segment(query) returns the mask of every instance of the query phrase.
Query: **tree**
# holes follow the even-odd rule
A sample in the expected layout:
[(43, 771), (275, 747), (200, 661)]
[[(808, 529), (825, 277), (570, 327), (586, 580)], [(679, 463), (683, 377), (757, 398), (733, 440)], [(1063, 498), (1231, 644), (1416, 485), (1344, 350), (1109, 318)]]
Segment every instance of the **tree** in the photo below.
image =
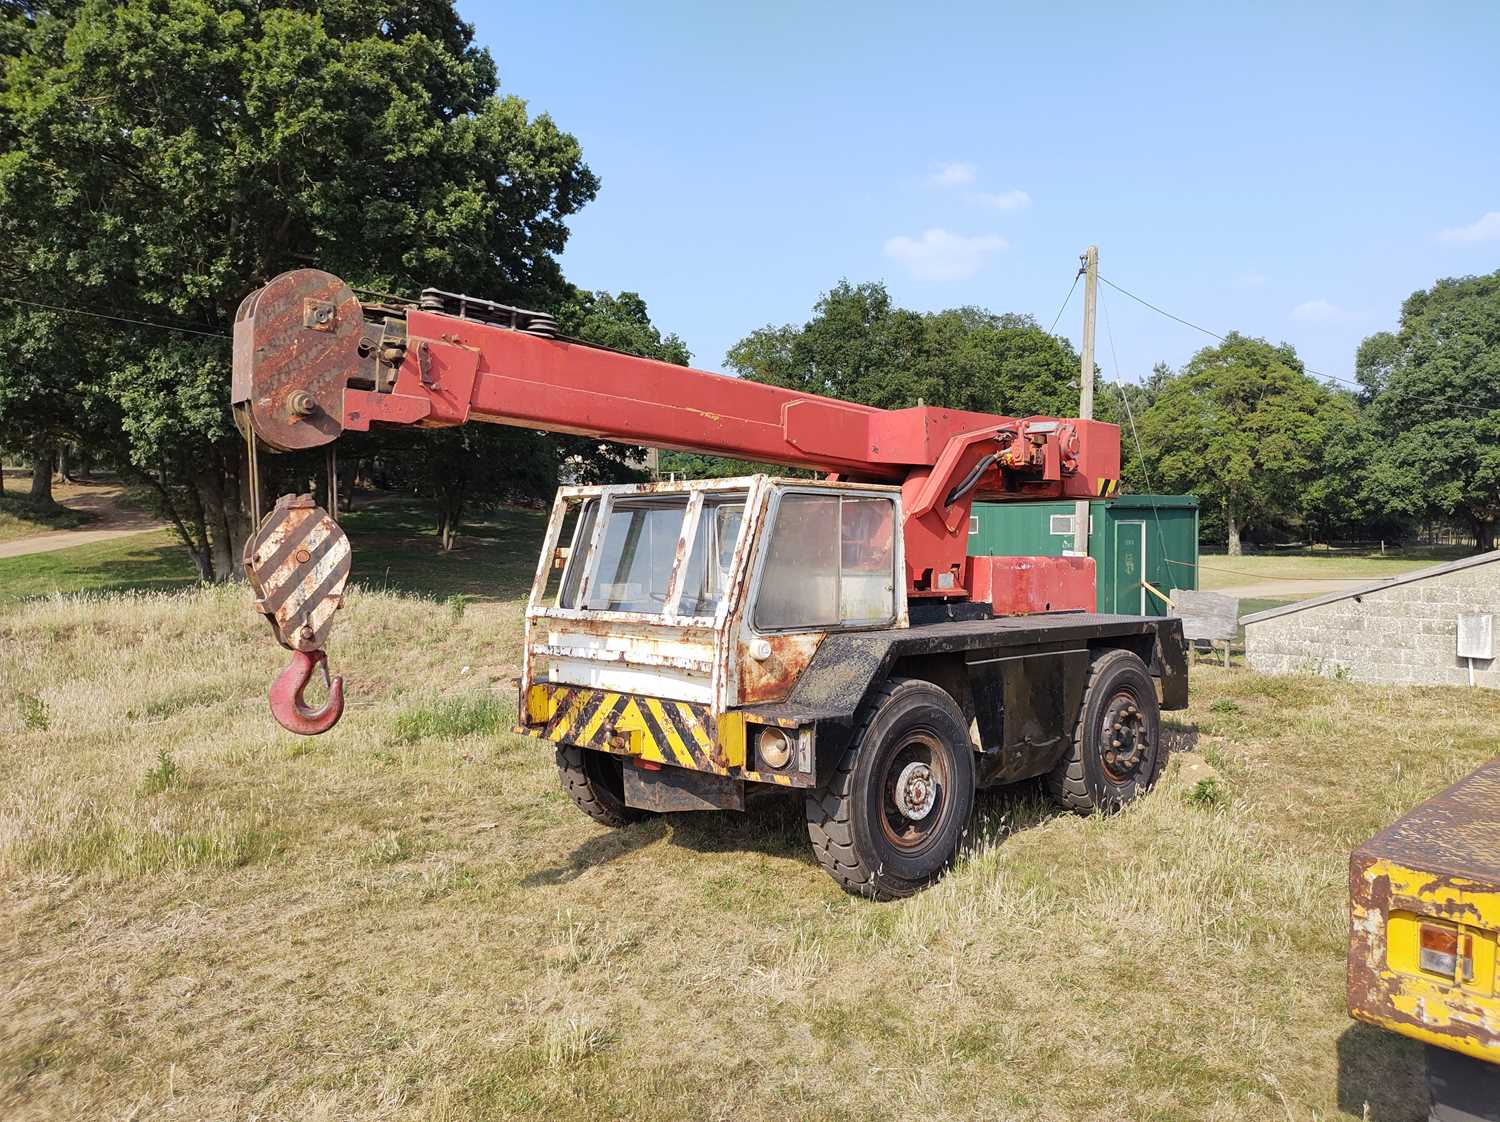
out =
[(1319, 472), (1323, 445), (1336, 417), (1352, 418), (1354, 405), (1345, 395), (1336, 395), (1306, 373), (1293, 348), (1232, 333), (1222, 344), (1199, 351), (1177, 375), (1167, 378), (1139, 423), (1154, 482), (1168, 491), (1192, 492), (1222, 515), (1229, 554), (1240, 554), (1243, 533), (1251, 528), (1267, 529), (1301, 513), (1307, 487)]
[(1138, 383), (1117, 382), (1109, 383), (1096, 376), (1094, 417), (1115, 424), (1120, 428), (1121, 452), (1121, 483), (1125, 490), (1140, 493), (1157, 489), (1162, 485), (1152, 474), (1149, 462), (1145, 457), (1149, 454), (1140, 438), (1138, 426), (1174, 373), (1166, 363), (1158, 361), (1145, 381)]
[(1410, 517), (1448, 517), (1468, 522), (1481, 552), (1494, 548), (1496, 523), (1500, 516), (1500, 271), (1488, 275), (1438, 281), (1431, 289), (1414, 293), (1402, 305), (1399, 331), (1373, 334), (1359, 346), (1356, 371), (1367, 395), (1370, 436), (1367, 447), (1370, 489), (1381, 497), (1387, 513)]
[(0, 311), (0, 370), (11, 371), (11, 377), (0, 375), (0, 443), (21, 453), (30, 462), (32, 470), (30, 498), (34, 504), (52, 503), (52, 473), (58, 447), (64, 439), (79, 436), (80, 404), (75, 390), (77, 354), (61, 314), (11, 305)]
[(1075, 413), (1079, 359), (1067, 341), (1047, 334), (1029, 317), (966, 307), (924, 314), (895, 307), (883, 284), (842, 281), (819, 299), (807, 324), (760, 328), (732, 346), (725, 363), (742, 377), (812, 393), (888, 408), (903, 408), (919, 404), (1015, 415)]
[[(240, 448), (227, 408), (227, 334), (237, 305), (250, 290), (285, 269), (313, 263), (370, 288), (411, 292), (428, 285), (482, 293), (529, 306), (549, 306), (567, 294), (555, 258), (568, 237), (564, 220), (597, 193), (576, 141), (515, 97), (499, 97), (495, 65), (450, 3), (427, 0), (326, 0), (322, 3), (247, 4), (236, 0), (86, 0), (82, 3), (8, 6), (0, 62), (0, 282), (41, 302), (96, 309), (169, 326), (108, 335), (78, 366), (78, 394), (115, 413), (125, 467), (150, 482), (206, 578), (224, 576), (248, 529), (243, 491), (234, 472)], [(12, 384), (32, 375), (13, 365), (0, 367), (0, 378)], [(80, 343), (105, 333), (79, 330)]]

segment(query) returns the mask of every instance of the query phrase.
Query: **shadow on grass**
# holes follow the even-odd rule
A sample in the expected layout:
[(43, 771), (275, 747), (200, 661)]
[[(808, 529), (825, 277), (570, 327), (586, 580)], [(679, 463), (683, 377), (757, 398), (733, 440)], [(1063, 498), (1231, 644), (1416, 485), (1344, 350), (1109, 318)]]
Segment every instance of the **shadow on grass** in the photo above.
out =
[(654, 815), (638, 823), (586, 839), (560, 863), (531, 873), (521, 882), (528, 887), (566, 883), (589, 869), (615, 861), (661, 840), (701, 854), (753, 852), (816, 864), (806, 833), (801, 793), (768, 788), (748, 791), (745, 811), (696, 811)]
[(1340, 1110), (1369, 1122), (1416, 1122), (1427, 1117), (1427, 1096), (1424, 1069), (1423, 1046), (1416, 1041), (1362, 1022), (1349, 1025), (1337, 1040), (1337, 1097)]
[[(818, 865), (808, 837), (802, 791), (752, 787), (747, 792), (745, 811), (701, 811), (656, 815), (638, 823), (588, 838), (558, 864), (532, 872), (521, 882), (528, 887), (564, 883), (597, 866), (613, 862), (661, 840), (701, 854), (752, 853), (792, 860), (814, 867)], [(963, 846), (964, 850), (998, 844), (1014, 833), (1036, 826), (1062, 813), (1047, 797), (1038, 779), (976, 792), (974, 810)]]
[(548, 513), (518, 508), (500, 508), (464, 522), (453, 551), (440, 551), (432, 509), (417, 499), (387, 497), (343, 514), (340, 522), (350, 538), (353, 558), (352, 579), (368, 587), (409, 593), (440, 599), (459, 594), (475, 602), (509, 601), (525, 594), (530, 587)]
[(1168, 757), (1180, 753), (1196, 753), (1199, 740), (1199, 729), (1197, 724), (1184, 722), (1172, 717), (1164, 716), (1161, 721), (1162, 742), (1168, 753)]

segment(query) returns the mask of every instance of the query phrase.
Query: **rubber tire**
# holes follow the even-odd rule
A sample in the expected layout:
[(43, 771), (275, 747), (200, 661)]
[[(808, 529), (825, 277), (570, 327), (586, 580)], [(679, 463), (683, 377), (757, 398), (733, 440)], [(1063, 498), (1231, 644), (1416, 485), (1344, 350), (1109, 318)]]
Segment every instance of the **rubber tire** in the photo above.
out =
[[(959, 707), (945, 691), (921, 679), (892, 678), (865, 705), (850, 744), (826, 783), (806, 793), (804, 806), (809, 836), (818, 860), (828, 874), (849, 893), (883, 901), (909, 896), (938, 880), (952, 862), (968, 824), (974, 798), (974, 760), (966, 722)], [(883, 814), (883, 792), (878, 790), (881, 756), (898, 748), (906, 731), (924, 725), (944, 751), (950, 780), (939, 812), (938, 843), (929, 851), (914, 857), (902, 853), (883, 836), (878, 815)]]
[(581, 811), (598, 823), (613, 828), (620, 828), (645, 819), (651, 812), (627, 806), (623, 794), (622, 762), (619, 758), (602, 752), (560, 744), (556, 751), (556, 763), (562, 788)]
[[(1110, 648), (1094, 654), (1079, 714), (1069, 749), (1043, 780), (1051, 798), (1062, 808), (1084, 816), (1097, 812), (1113, 813), (1153, 787), (1165, 768), (1169, 751), (1161, 735), (1159, 705), (1154, 681), (1143, 661), (1131, 651)], [(1105, 770), (1099, 733), (1104, 711), (1111, 698), (1123, 688), (1131, 694), (1144, 719), (1152, 752), (1146, 764), (1124, 783), (1116, 782)]]

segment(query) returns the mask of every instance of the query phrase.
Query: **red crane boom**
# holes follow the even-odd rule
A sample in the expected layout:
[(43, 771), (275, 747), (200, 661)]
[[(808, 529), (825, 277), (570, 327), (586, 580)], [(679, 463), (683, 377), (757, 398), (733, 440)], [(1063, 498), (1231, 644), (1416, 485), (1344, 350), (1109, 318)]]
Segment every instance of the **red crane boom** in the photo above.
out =
[(244, 300), (234, 328), (233, 400), (265, 444), (282, 451), (313, 448), (376, 423), (447, 427), (477, 420), (676, 450), (733, 457), (811, 469), (843, 479), (902, 485), (908, 596), (965, 598), (968, 523), (972, 501), (1095, 497), (1114, 493), (1119, 475), (1119, 429), (1103, 422), (1045, 417), (1017, 418), (929, 407), (886, 410), (669, 364), (560, 338), (550, 316), (429, 289), (418, 304), (362, 303), (349, 286), (327, 272), (305, 269), (282, 274)]

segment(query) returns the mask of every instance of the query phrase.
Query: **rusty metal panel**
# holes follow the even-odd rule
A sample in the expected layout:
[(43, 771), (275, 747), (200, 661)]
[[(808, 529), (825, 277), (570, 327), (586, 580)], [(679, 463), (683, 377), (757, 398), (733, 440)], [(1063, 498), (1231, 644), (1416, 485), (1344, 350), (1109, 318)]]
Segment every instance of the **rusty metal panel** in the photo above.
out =
[[(1350, 861), (1350, 933), (1346, 991), (1352, 1016), (1435, 1045), (1500, 1063), (1500, 998), (1495, 950), (1500, 942), (1500, 763), (1497, 759), (1421, 805), (1356, 850)], [(1413, 933), (1424, 925), (1453, 931), (1461, 951), (1454, 961), (1469, 964), (1448, 977), (1425, 968), (1412, 952)]]
[(286, 648), (310, 652), (322, 648), (332, 624), (334, 612), (341, 606), (343, 590), (351, 570), (351, 553), (348, 539), (332, 518), (307, 495), (281, 497), (246, 544), (243, 560), (246, 573), (256, 597), (256, 609), (267, 617), (279, 642)]
[(744, 782), (734, 778), (668, 767), (657, 770), (644, 770), (627, 764), (623, 769), (623, 784), (624, 800), (628, 806), (660, 813), (709, 810), (743, 810), (745, 805)]
[(826, 632), (801, 632), (789, 634), (771, 634), (754, 638), (747, 643), (744, 638), (739, 639), (738, 663), (737, 703), (742, 705), (784, 701), (826, 637)]
[(973, 600), (991, 604), (995, 615), (1018, 615), (1073, 610), (1094, 611), (1096, 606), (1095, 561), (1090, 557), (1006, 556), (976, 556), (968, 558), (966, 582)]
[(1368, 841), (1360, 850), (1382, 859), (1461, 878), (1494, 892), (1500, 892), (1500, 759), (1483, 766), (1419, 806)]
[(233, 330), (232, 402), (249, 407), (254, 432), (269, 446), (283, 452), (314, 448), (336, 439), (343, 430), (344, 390), (352, 374), (365, 369), (373, 381), (377, 358), (360, 352), (366, 338), (363, 307), (351, 288), (335, 276), (312, 268), (283, 273), (242, 301)]

